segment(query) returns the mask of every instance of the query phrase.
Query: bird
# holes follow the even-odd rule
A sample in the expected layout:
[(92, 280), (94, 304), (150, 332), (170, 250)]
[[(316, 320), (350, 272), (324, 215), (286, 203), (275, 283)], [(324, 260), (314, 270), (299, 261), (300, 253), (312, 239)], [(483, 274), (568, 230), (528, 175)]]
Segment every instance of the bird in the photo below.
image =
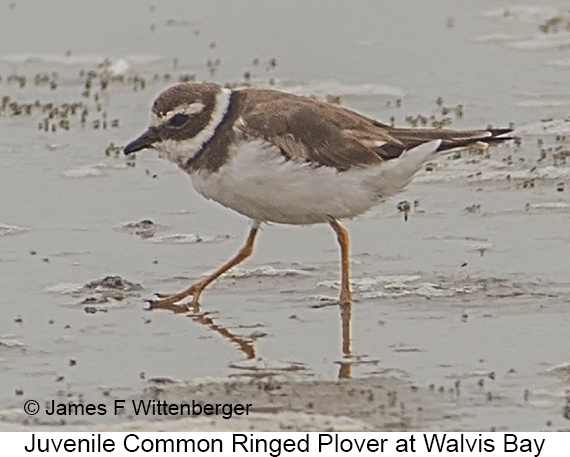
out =
[(187, 173), (198, 193), (249, 218), (251, 225), (246, 241), (235, 255), (213, 272), (178, 293), (158, 295), (153, 303), (164, 306), (175, 305), (191, 296), (193, 305), (198, 306), (202, 291), (217, 278), (250, 256), (261, 225), (265, 223), (304, 225), (327, 223), (335, 233), (339, 244), (341, 273), (339, 305), (349, 305), (352, 301), (349, 272), (349, 234), (340, 221), (361, 215), (377, 204), (405, 189), (426, 161), (439, 153), (475, 145), (485, 146), (510, 139), (510, 128), (491, 128), (476, 130), (456, 130), (436, 128), (400, 128), (387, 125), (341, 106), (277, 90), (257, 88), (230, 89), (211, 82), (177, 84), (161, 92), (152, 105), (150, 127), (123, 149), (126, 156), (145, 149), (154, 149)]

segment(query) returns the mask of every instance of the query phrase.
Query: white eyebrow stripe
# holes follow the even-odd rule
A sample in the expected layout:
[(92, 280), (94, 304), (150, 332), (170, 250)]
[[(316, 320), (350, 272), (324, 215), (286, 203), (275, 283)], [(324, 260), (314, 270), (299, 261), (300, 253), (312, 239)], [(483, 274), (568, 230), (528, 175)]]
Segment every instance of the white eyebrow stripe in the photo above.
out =
[(205, 106), (202, 102), (193, 102), (195, 103), (181, 105), (174, 110), (168, 112), (162, 116), (158, 116), (154, 113), (152, 113), (151, 126), (156, 127), (167, 122), (174, 116), (178, 114), (185, 114), (189, 116), (200, 113), (204, 110)]
[(199, 113), (203, 111), (205, 107), (205, 105), (201, 102), (195, 102), (189, 105), (183, 105), (180, 112), (184, 114), (191, 115)]

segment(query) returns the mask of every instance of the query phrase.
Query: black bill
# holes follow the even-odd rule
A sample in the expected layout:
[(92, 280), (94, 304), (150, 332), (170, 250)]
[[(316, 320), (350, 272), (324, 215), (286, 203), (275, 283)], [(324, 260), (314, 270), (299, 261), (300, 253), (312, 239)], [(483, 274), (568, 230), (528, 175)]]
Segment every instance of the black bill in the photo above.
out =
[(149, 128), (148, 130), (141, 135), (136, 139), (128, 144), (124, 149), (124, 154), (127, 155), (144, 149), (153, 147), (156, 142), (160, 141), (160, 139), (153, 128)]

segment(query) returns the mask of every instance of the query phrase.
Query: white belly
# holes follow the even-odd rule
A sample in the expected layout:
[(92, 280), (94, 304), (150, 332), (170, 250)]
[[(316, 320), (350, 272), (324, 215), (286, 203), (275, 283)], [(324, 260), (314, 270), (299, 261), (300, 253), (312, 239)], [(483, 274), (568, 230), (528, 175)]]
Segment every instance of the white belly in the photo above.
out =
[[(327, 222), (329, 216), (339, 219), (350, 218), (362, 214), (386, 197), (403, 190), (424, 160), (411, 172), (403, 167), (394, 167), (399, 159), (367, 167), (357, 167), (341, 172), (326, 166), (317, 167), (310, 164), (287, 160), (277, 151), (260, 142), (241, 143), (232, 154), (229, 162), (225, 164), (215, 173), (193, 172), (191, 176), (194, 187), (204, 196), (257, 221), (291, 224), (309, 224)], [(431, 153), (437, 146), (429, 148)]]

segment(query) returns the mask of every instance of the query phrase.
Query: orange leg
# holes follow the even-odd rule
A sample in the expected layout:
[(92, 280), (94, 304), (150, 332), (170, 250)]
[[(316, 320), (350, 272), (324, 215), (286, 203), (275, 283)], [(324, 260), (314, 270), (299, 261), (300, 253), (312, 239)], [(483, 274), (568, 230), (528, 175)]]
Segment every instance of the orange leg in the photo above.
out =
[(330, 225), (336, 233), (341, 253), (341, 267), (342, 271), (341, 276), (341, 289), (339, 301), (339, 305), (348, 305), (352, 300), (349, 281), (349, 236), (347, 231), (340, 224), (336, 219), (329, 217), (329, 223)]
[(254, 243), (259, 227), (259, 223), (255, 222), (252, 227), (245, 243), (236, 255), (208, 276), (178, 293), (167, 295), (158, 295), (158, 300), (151, 302), (151, 306), (162, 307), (176, 303), (191, 295), (193, 298), (192, 305), (197, 310), (199, 298), (201, 293), (206, 287), (220, 276), (249, 257), (253, 251)]
[(352, 354), (351, 347), (351, 303), (348, 304), (340, 305), (341, 312), (342, 332), (342, 346), (343, 360), (340, 364), (339, 375), (339, 379), (350, 379), (352, 376), (352, 363), (351, 359)]

